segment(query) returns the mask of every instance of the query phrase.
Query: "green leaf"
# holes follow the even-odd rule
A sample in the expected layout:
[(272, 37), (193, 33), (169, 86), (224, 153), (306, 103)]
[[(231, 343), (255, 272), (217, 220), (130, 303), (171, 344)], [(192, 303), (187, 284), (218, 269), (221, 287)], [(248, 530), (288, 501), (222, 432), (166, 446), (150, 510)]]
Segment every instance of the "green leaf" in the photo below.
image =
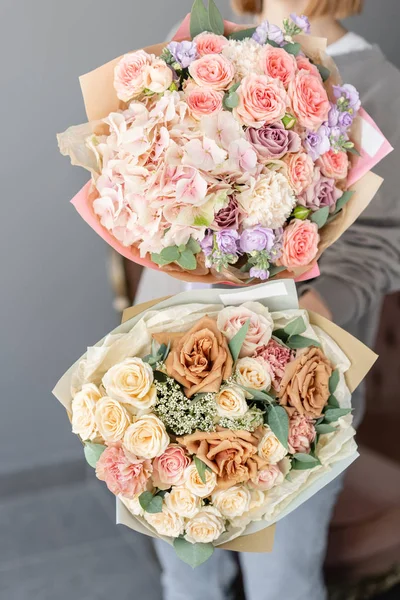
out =
[(337, 429), (331, 425), (327, 424), (318, 424), (320, 425), (316, 425), (315, 427), (317, 434), (321, 435), (331, 433), (337, 431)]
[(251, 38), (255, 31), (256, 31), (256, 27), (252, 27), (252, 28), (245, 29), (233, 32), (229, 34), (228, 39), (230, 39), (240, 41), (247, 38)]
[(223, 105), (227, 110), (231, 110), (239, 105), (239, 95), (235, 92), (229, 92), (224, 95), (223, 101)]
[(243, 326), (241, 328), (229, 342), (229, 347), (234, 363), (238, 359), (240, 352), (248, 331), (250, 324), (250, 319), (247, 319)]
[(274, 401), (274, 397), (273, 397), (267, 393), (242, 386), (239, 386), (247, 393), (252, 396), (251, 400), (262, 401), (264, 402), (271, 403)]
[(221, 14), (214, 0), (209, 0), (208, 5), (208, 17), (210, 26), (210, 30), (214, 33), (218, 35), (224, 35), (224, 22)]
[(177, 246), (172, 246), (165, 248), (161, 251), (160, 255), (163, 261), (168, 262), (170, 263), (175, 261), (179, 258), (179, 254), (180, 254)]
[(286, 411), (283, 407), (276, 405), (271, 405), (268, 411), (268, 424), (272, 431), (278, 439), (283, 446), (287, 449), (288, 447), (289, 425), (289, 421), (288, 416)]
[(292, 335), (289, 339), (286, 344), (292, 349), (300, 349), (309, 347), (313, 346), (318, 347), (322, 346), (318, 341), (299, 335)]
[(273, 266), (269, 268), (270, 277), (269, 277), (270, 279), (275, 276), (281, 272), (286, 270), (286, 267), (280, 266)]
[(151, 258), (152, 262), (160, 266), (163, 266), (171, 263), (168, 261), (164, 260), (161, 256), (161, 254), (153, 253), (151, 253)]
[(193, 238), (189, 238), (189, 240), (186, 246), (186, 248), (192, 252), (194, 254), (196, 254), (200, 252), (201, 251), (201, 247), (199, 243)]
[(324, 83), (325, 82), (329, 79), (329, 78), (331, 74), (330, 70), (326, 67), (324, 65), (315, 63), (315, 65), (319, 72)]
[(340, 379), (340, 375), (338, 370), (334, 370), (329, 380), (329, 391), (332, 396), (336, 390)]
[(184, 269), (187, 270), (192, 270), (196, 269), (197, 265), (197, 262), (195, 257), (192, 251), (188, 249), (187, 249), (183, 252), (182, 252), (180, 256), (176, 262)]
[(159, 495), (153, 496), (152, 492), (147, 492), (142, 493), (139, 497), (139, 502), (144, 511), (149, 513), (154, 514), (162, 512), (163, 499), (162, 496), (157, 496)]
[(349, 201), (355, 192), (349, 190), (344, 192), (337, 202), (335, 210), (335, 214), (336, 213), (343, 209), (343, 208)]
[(209, 27), (209, 20), (207, 11), (203, 3), (203, 0), (195, 0), (192, 7), (190, 21), (190, 34), (192, 39), (201, 33), (208, 31)]
[(353, 411), (350, 409), (333, 408), (331, 409), (329, 408), (324, 414), (324, 421), (327, 423), (332, 423), (338, 421), (338, 419), (351, 413)]
[(211, 543), (205, 544), (195, 543), (197, 544), (192, 544), (181, 537), (175, 539), (173, 544), (177, 555), (181, 560), (193, 568), (193, 569), (199, 566), (208, 560), (212, 555), (214, 551), (214, 547)]
[(296, 319), (290, 322), (285, 326), (284, 331), (289, 337), (296, 334), (300, 334), (304, 332), (307, 328), (305, 323), (303, 317), (297, 317)]
[(330, 207), (326, 206), (312, 213), (310, 219), (312, 222), (317, 224), (318, 228), (322, 228), (326, 223), (328, 219), (329, 215), (329, 208)]
[(194, 462), (199, 475), (201, 480), (205, 485), (206, 483), (206, 476), (205, 474), (207, 470), (210, 470), (208, 466), (196, 456), (194, 456)]
[(84, 452), (85, 458), (88, 463), (92, 468), (96, 468), (97, 462), (102, 454), (106, 450), (106, 446), (101, 444), (96, 444), (87, 442), (84, 446)]
[(301, 50), (301, 45), (298, 43), (287, 43), (284, 47), (283, 45), (284, 50), (290, 54), (297, 56)]
[(278, 329), (273, 331), (273, 336), (277, 338), (283, 342), (286, 345), (289, 338), (289, 334), (286, 333), (285, 329)]
[(268, 39), (267, 38), (266, 44), (271, 45), (273, 47), (279, 48), (281, 46), (276, 42), (272, 40)]
[(238, 82), (234, 84), (229, 88), (229, 92), (236, 92), (239, 87), (240, 87), (241, 83), (242, 82)]
[(319, 460), (315, 457), (309, 454), (298, 453), (293, 456), (292, 467), (293, 470), (307, 470), (315, 468), (321, 464)]
[(348, 152), (359, 157), (361, 157), (362, 156), (360, 152), (354, 147), (350, 147), (352, 148), (347, 148), (347, 152)]
[(334, 395), (332, 394), (331, 394), (328, 400), (328, 407), (335, 408), (340, 408), (340, 405), (338, 401)]

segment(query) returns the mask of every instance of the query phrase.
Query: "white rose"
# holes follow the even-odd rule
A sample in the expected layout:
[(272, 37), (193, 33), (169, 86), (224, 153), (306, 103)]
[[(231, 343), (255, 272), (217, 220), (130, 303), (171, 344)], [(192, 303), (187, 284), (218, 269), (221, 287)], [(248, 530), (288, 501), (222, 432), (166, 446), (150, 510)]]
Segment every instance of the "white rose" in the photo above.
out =
[(135, 516), (142, 516), (144, 515), (144, 511), (140, 504), (139, 499), (139, 498), (141, 494), (137, 494), (132, 499), (124, 497), (125, 496), (119, 496), (119, 498), (130, 512)]
[(183, 534), (184, 530), (184, 521), (182, 517), (171, 511), (163, 502), (162, 512), (158, 513), (144, 513), (144, 518), (156, 531), (159, 535), (176, 538)]
[(220, 417), (234, 418), (244, 416), (248, 410), (248, 406), (246, 400), (244, 392), (238, 385), (225, 386), (216, 396), (215, 399), (217, 406), (217, 412)]
[(206, 482), (203, 483), (198, 472), (195, 464), (191, 464), (185, 471), (185, 479), (184, 484), (192, 493), (201, 498), (204, 498), (208, 496), (212, 493), (216, 486), (217, 482), (216, 474), (212, 471), (207, 469), (205, 472), (205, 478)]
[(191, 543), (210, 543), (218, 539), (225, 529), (224, 520), (220, 512), (214, 507), (208, 506), (203, 508), (200, 512), (187, 522), (186, 529), (185, 539)]
[(135, 357), (133, 358), (128, 358), (110, 368), (104, 376), (102, 381), (107, 394), (121, 402), (132, 405), (137, 408), (147, 408), (152, 405), (152, 400), (156, 401), (154, 396), (150, 392), (154, 377), (152, 367), (139, 358)]
[(247, 322), (250, 321), (249, 326), (239, 357), (252, 356), (257, 348), (267, 344), (271, 338), (274, 325), (274, 323), (267, 307), (258, 302), (247, 302), (243, 304), (235, 307), (229, 306), (220, 311), (217, 318), (217, 324), (218, 328), (227, 338), (230, 341)]
[(239, 517), (249, 510), (251, 497), (250, 492), (246, 487), (238, 485), (227, 489), (218, 491), (212, 495), (212, 503), (221, 513), (225, 518), (230, 519)]
[(201, 508), (201, 499), (184, 486), (177, 486), (172, 488), (171, 492), (166, 494), (164, 500), (168, 508), (173, 512), (185, 518), (193, 518)]
[(173, 79), (172, 69), (161, 59), (156, 59), (144, 69), (144, 87), (155, 93), (163, 93), (171, 86)]
[(278, 439), (272, 431), (267, 425), (264, 429), (265, 433), (259, 444), (258, 449), (258, 453), (260, 457), (266, 460), (269, 464), (274, 465), (280, 461), (287, 455), (287, 451), (284, 446), (280, 443)]
[(101, 393), (95, 384), (84, 384), (81, 389), (74, 397), (71, 404), (72, 416), (72, 431), (84, 440), (92, 440), (96, 438), (98, 434), (95, 418), (95, 410), (96, 404), (101, 397)]
[(251, 495), (249, 508), (250, 512), (251, 510), (259, 508), (264, 505), (265, 501), (265, 495), (263, 491), (258, 489), (251, 489), (250, 492), (250, 497)]
[(238, 360), (236, 364), (236, 379), (239, 385), (256, 390), (263, 390), (268, 391), (271, 386), (271, 376), (267, 370), (261, 362), (253, 358), (246, 357)]
[(129, 426), (124, 435), (123, 444), (126, 449), (133, 454), (141, 458), (152, 459), (161, 455), (166, 449), (170, 440), (164, 425), (160, 419), (154, 415), (145, 415), (138, 418), (133, 424)]
[(264, 227), (275, 229), (282, 227), (291, 213), (296, 201), (294, 194), (290, 186), (288, 179), (283, 175), (274, 171), (268, 171), (257, 178), (251, 178), (251, 183), (249, 188), (238, 195), (238, 200), (244, 211), (247, 215), (243, 222), (243, 227), (248, 228), (256, 225), (260, 225)]
[(100, 434), (103, 439), (109, 443), (120, 441), (124, 435), (127, 428), (131, 424), (131, 419), (126, 409), (115, 399), (105, 396), (100, 399), (96, 405), (95, 418), (97, 427)]
[(266, 499), (264, 492), (260, 490), (256, 489), (250, 489), (250, 502), (248, 511), (241, 516), (230, 520), (232, 527), (246, 527), (250, 523), (261, 519), (265, 510), (264, 506)]

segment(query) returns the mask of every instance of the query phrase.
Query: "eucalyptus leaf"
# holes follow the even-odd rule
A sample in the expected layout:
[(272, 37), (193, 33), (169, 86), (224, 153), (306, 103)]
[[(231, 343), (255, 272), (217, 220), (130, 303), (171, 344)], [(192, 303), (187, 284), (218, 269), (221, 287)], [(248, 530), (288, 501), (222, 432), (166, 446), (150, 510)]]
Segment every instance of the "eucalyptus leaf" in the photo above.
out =
[(214, 0), (209, 0), (208, 5), (208, 15), (210, 27), (210, 30), (214, 33), (218, 35), (224, 35), (224, 21), (220, 12)]
[(229, 347), (234, 363), (238, 359), (240, 352), (248, 331), (250, 324), (250, 319), (247, 319), (243, 326), (241, 328), (229, 342)]
[(85, 458), (87, 462), (92, 468), (96, 468), (97, 462), (102, 454), (106, 450), (106, 446), (101, 444), (96, 444), (87, 442), (84, 446), (84, 452)]
[(199, 543), (193, 544), (187, 541), (183, 537), (175, 538), (173, 545), (176, 553), (179, 558), (194, 569), (208, 560), (212, 555), (214, 551), (214, 547), (211, 543), (205, 544), (201, 544)]
[(273, 266), (269, 268), (270, 279), (274, 277), (281, 272), (286, 270), (286, 267), (280, 266)]
[(338, 419), (351, 413), (353, 411), (350, 409), (333, 408), (331, 409), (329, 408), (324, 414), (324, 421), (327, 423), (332, 423), (338, 421)]
[(261, 401), (269, 403), (271, 403), (274, 401), (274, 397), (270, 396), (268, 393), (260, 391), (261, 390), (256, 390), (242, 386), (240, 386), (244, 391), (250, 395), (251, 395), (251, 400)]
[(170, 263), (176, 261), (179, 257), (180, 253), (177, 246), (172, 246), (165, 248), (161, 251), (160, 255), (163, 260)]
[(202, 461), (196, 456), (194, 456), (194, 462), (198, 473), (200, 478), (204, 485), (205, 483), (206, 485), (206, 471), (210, 468)]
[(321, 464), (319, 460), (315, 457), (309, 454), (298, 453), (293, 456), (292, 467), (293, 470), (309, 470), (315, 468)]
[(162, 512), (163, 499), (161, 495), (157, 495), (153, 496), (152, 492), (143, 492), (139, 497), (139, 502), (144, 511), (149, 513), (154, 514)]
[(188, 242), (185, 249), (191, 250), (190, 251), (194, 254), (196, 254), (200, 252), (201, 251), (201, 247), (199, 243), (195, 239), (191, 237)]
[(229, 92), (224, 95), (223, 102), (223, 106), (228, 110), (232, 110), (232, 109), (237, 107), (239, 103), (239, 95), (235, 92)]
[(190, 34), (192, 39), (201, 33), (208, 31), (209, 27), (209, 22), (208, 13), (204, 5), (203, 0), (195, 0), (192, 7), (190, 19)]
[(318, 341), (299, 335), (292, 335), (288, 340), (286, 344), (292, 349), (300, 349), (309, 347), (313, 346), (315, 347), (319, 347), (322, 345)]
[(347, 148), (347, 152), (348, 152), (359, 157), (363, 156), (362, 155), (355, 147), (350, 147), (352, 148)]
[(331, 425), (329, 424), (318, 424), (320, 425), (316, 425), (315, 427), (317, 434), (321, 435), (331, 433), (337, 431), (337, 429)]
[(324, 65), (315, 63), (315, 65), (319, 72), (324, 83), (325, 82), (329, 79), (329, 78), (331, 74), (330, 70), (326, 67)]
[(289, 338), (289, 334), (286, 333), (285, 329), (278, 329), (273, 331), (273, 336), (280, 340), (281, 341), (286, 345), (287, 342)]
[(239, 87), (240, 87), (241, 83), (240, 81), (234, 84), (229, 88), (229, 92), (236, 92)]
[(233, 32), (227, 37), (230, 39), (240, 41), (244, 39), (251, 38), (255, 31), (256, 31), (256, 27), (252, 27), (252, 28), (245, 29)]
[(290, 54), (297, 56), (301, 50), (301, 45), (298, 43), (287, 43), (284, 47), (283, 45), (284, 50)]
[(160, 371), (156, 370), (154, 372), (154, 379), (159, 382), (162, 383), (166, 382), (168, 378), (168, 376), (164, 373)]
[(272, 431), (278, 439), (283, 446), (287, 449), (288, 447), (289, 425), (289, 420), (288, 415), (286, 411), (283, 407), (276, 405), (272, 404), (268, 410), (268, 424)]
[(161, 254), (155, 253), (151, 253), (151, 258), (152, 262), (160, 266), (160, 267), (171, 263), (169, 262), (171, 261), (165, 260), (161, 257)]
[(331, 394), (328, 400), (328, 406), (327, 411), (329, 407), (334, 408), (340, 408), (340, 405), (334, 394)]
[(291, 336), (296, 334), (300, 334), (306, 331), (307, 327), (304, 321), (303, 317), (297, 317), (297, 318), (290, 322), (285, 326), (284, 331), (288, 336)]
[(313, 223), (317, 224), (318, 228), (322, 228), (326, 223), (328, 219), (329, 215), (329, 207), (325, 206), (312, 213), (310, 219)]
[(336, 204), (335, 213), (336, 213), (343, 209), (343, 208), (349, 201), (354, 194), (354, 191), (347, 190), (343, 194), (339, 199)]
[(196, 269), (197, 265), (197, 261), (193, 253), (188, 249), (181, 253), (181, 254), (177, 260), (178, 265), (182, 267), (185, 270), (192, 270)]
[(278, 48), (281, 46), (278, 43), (273, 40), (269, 39), (267, 39), (266, 42), (266, 44), (273, 46), (272, 47)]
[(340, 375), (338, 370), (334, 370), (329, 380), (329, 391), (331, 395), (333, 395), (337, 388), (340, 379)]

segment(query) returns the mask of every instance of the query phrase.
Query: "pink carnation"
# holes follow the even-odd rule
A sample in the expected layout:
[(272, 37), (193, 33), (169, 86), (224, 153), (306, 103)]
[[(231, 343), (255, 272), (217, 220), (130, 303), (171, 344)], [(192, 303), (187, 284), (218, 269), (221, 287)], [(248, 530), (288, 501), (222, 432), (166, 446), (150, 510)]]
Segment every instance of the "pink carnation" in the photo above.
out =
[(319, 239), (318, 226), (314, 223), (308, 220), (293, 219), (284, 232), (282, 253), (278, 263), (290, 269), (309, 265), (317, 255)]
[(308, 71), (303, 70), (298, 72), (294, 80), (290, 82), (288, 90), (294, 113), (298, 119), (300, 125), (312, 130), (317, 130), (323, 122), (327, 120), (330, 107), (330, 103), (326, 91), (320, 78), (316, 77)]
[(320, 157), (317, 164), (320, 168), (323, 175), (329, 178), (332, 178), (337, 180), (341, 180), (346, 178), (348, 174), (349, 164), (348, 156), (346, 152), (342, 152), (340, 151), (336, 152), (331, 149)]
[(217, 54), (221, 53), (223, 48), (228, 44), (228, 40), (222, 35), (213, 34), (213, 33), (204, 32), (195, 37), (193, 41), (196, 43), (198, 54), (202, 56), (209, 54)]
[(110, 491), (116, 495), (121, 495), (127, 498), (133, 499), (136, 495), (144, 491), (152, 471), (151, 460), (140, 459), (133, 455), (125, 452), (120, 443), (109, 445), (102, 454), (96, 465), (96, 474), (99, 479), (105, 482)]
[(217, 90), (224, 90), (230, 87), (234, 77), (235, 71), (233, 64), (223, 56), (219, 54), (207, 54), (192, 62), (189, 67), (189, 72), (195, 83), (201, 87), (208, 87)]
[(257, 348), (253, 356), (265, 365), (270, 372), (273, 386), (278, 392), (280, 384), (284, 374), (286, 366), (293, 358), (293, 352), (288, 348), (276, 342), (275, 340), (271, 339), (268, 344)]
[(278, 465), (269, 465), (268, 467), (262, 470), (257, 472), (256, 476), (251, 480), (250, 486), (263, 491), (267, 491), (271, 489), (284, 481), (284, 476), (280, 469)]
[(297, 65), (295, 57), (287, 52), (282, 48), (276, 48), (267, 44), (263, 50), (261, 57), (261, 66), (266, 74), (275, 79), (279, 79), (287, 89), (290, 82), (294, 79), (297, 69)]
[(191, 461), (185, 453), (182, 447), (177, 444), (171, 444), (160, 457), (156, 458), (153, 463), (153, 479), (154, 485), (160, 489), (168, 489), (173, 485), (177, 486), (182, 484), (184, 479), (184, 471), (189, 465)]
[(289, 436), (288, 438), (289, 450), (292, 454), (299, 453), (310, 453), (311, 445), (314, 441), (316, 437), (316, 431), (312, 420), (303, 415), (295, 414), (290, 418), (289, 427)]
[(125, 102), (127, 102), (136, 95), (142, 92), (145, 86), (144, 81), (145, 68), (152, 63), (152, 57), (143, 50), (139, 51), (127, 54), (119, 61), (114, 70), (114, 85), (118, 98)]

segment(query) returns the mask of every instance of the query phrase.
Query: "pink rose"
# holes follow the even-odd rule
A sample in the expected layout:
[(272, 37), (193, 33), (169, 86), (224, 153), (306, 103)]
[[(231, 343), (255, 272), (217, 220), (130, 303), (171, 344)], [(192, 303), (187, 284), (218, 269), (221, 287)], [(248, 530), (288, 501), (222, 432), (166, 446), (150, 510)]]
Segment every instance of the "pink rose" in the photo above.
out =
[(314, 223), (308, 220), (304, 220), (294, 219), (284, 231), (283, 240), (283, 245), (282, 254), (278, 262), (282, 266), (292, 269), (310, 264), (317, 254), (319, 241), (318, 226)]
[(119, 61), (114, 70), (114, 85), (118, 98), (127, 103), (133, 97), (141, 93), (145, 89), (144, 80), (144, 76), (145, 68), (152, 63), (152, 56), (142, 50), (127, 54)]
[(297, 55), (296, 59), (298, 70), (305, 70), (309, 72), (310, 74), (315, 76), (320, 77), (319, 71), (315, 65), (313, 65), (307, 57), (301, 55)]
[(137, 457), (124, 451), (121, 444), (117, 443), (107, 447), (98, 460), (96, 467), (96, 474), (99, 479), (105, 482), (110, 491), (116, 495), (122, 495), (127, 498), (133, 499), (138, 494), (145, 490), (152, 471), (151, 461), (137, 458)]
[(265, 365), (271, 374), (272, 384), (275, 390), (279, 391), (280, 382), (284, 374), (286, 366), (293, 358), (293, 352), (288, 348), (271, 339), (268, 344), (257, 348), (253, 356), (255, 358)]
[(193, 41), (196, 43), (198, 54), (202, 56), (209, 54), (217, 54), (221, 53), (223, 48), (228, 44), (228, 40), (224, 36), (211, 33), (204, 32), (196, 36)]
[(327, 120), (330, 107), (328, 96), (321, 79), (309, 73), (309, 71), (301, 70), (289, 84), (288, 93), (292, 104), (293, 110), (298, 120), (299, 124), (309, 129), (314, 130), (318, 129), (323, 122)]
[(282, 48), (276, 48), (267, 44), (263, 50), (261, 56), (261, 66), (265, 74), (275, 79), (279, 79), (287, 89), (289, 84), (294, 78), (297, 71), (297, 65), (295, 57), (287, 52)]
[(289, 435), (288, 440), (289, 450), (291, 454), (300, 453), (310, 453), (311, 445), (314, 441), (316, 437), (316, 431), (312, 420), (305, 416), (296, 413), (290, 418), (289, 427)]
[(203, 86), (217, 90), (223, 90), (228, 89), (234, 78), (235, 70), (233, 64), (223, 56), (218, 54), (208, 54), (192, 62), (189, 67), (189, 72), (194, 81), (201, 87)]
[(250, 325), (240, 352), (239, 357), (252, 357), (258, 345), (266, 345), (271, 338), (273, 327), (273, 321), (268, 309), (258, 302), (247, 302), (242, 305), (237, 307), (226, 307), (218, 313), (217, 324), (218, 328), (227, 338), (229, 342), (250, 318)]
[(183, 484), (184, 476), (184, 472), (191, 462), (182, 447), (177, 444), (171, 444), (160, 457), (156, 458), (153, 463), (153, 479), (154, 485), (160, 489), (168, 489), (173, 485), (175, 486)]
[(223, 93), (214, 89), (194, 86), (189, 88), (186, 98), (187, 99), (187, 103), (192, 114), (195, 118), (199, 119), (204, 116), (209, 116), (218, 113), (222, 108)]
[(156, 59), (151, 64), (146, 66), (144, 71), (143, 78), (145, 88), (146, 88), (155, 93), (163, 93), (171, 86), (173, 79), (173, 73), (170, 67), (161, 59)]
[(237, 92), (239, 96), (239, 104), (233, 111), (236, 118), (244, 125), (259, 128), (265, 124), (269, 124), (281, 120), (286, 113), (287, 99), (287, 95), (283, 84), (277, 80), (272, 80), (266, 75), (262, 75), (250, 74), (243, 78)]
[(349, 162), (347, 153), (340, 151), (336, 152), (332, 149), (325, 153), (318, 159), (317, 164), (320, 168), (323, 175), (329, 178), (340, 180), (347, 178), (349, 166)]
[(314, 170), (314, 164), (310, 156), (307, 153), (291, 154), (287, 159), (288, 171), (288, 176), (289, 182), (294, 191), (297, 195), (301, 194), (304, 190), (310, 186), (313, 180)]
[(263, 491), (267, 491), (280, 484), (284, 481), (284, 476), (280, 469), (278, 465), (269, 465), (268, 467), (262, 470), (257, 472), (256, 476), (251, 480), (250, 486)]

